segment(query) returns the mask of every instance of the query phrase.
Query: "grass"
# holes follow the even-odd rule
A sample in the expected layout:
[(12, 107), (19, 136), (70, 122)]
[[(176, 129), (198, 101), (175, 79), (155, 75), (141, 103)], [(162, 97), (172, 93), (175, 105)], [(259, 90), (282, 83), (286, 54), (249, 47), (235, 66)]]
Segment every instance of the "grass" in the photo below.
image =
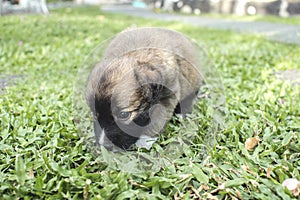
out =
[[(120, 15), (104, 14), (95, 7), (54, 10), (50, 16), (31, 15), (21, 16), (7, 16), (0, 19), (0, 75), (21, 75), (16, 84), (6, 88), (0, 99), (1, 122), (0, 135), (0, 199), (190, 199), (194, 198), (213, 199), (295, 199), (292, 194), (280, 185), (287, 178), (296, 178), (300, 181), (300, 97), (300, 88), (279, 80), (273, 74), (278, 71), (289, 69), (300, 69), (299, 47), (267, 41), (260, 37), (199, 28), (178, 23), (147, 20)], [(180, 31), (193, 38), (206, 47), (209, 56), (222, 78), (226, 99), (224, 126), (216, 137), (217, 143), (204, 151), (206, 139), (211, 130), (210, 108), (208, 99), (201, 99), (192, 114), (180, 124), (170, 123), (166, 128), (166, 132), (147, 154), (151, 156), (165, 153), (162, 149), (172, 142), (169, 137), (180, 133), (190, 132), (196, 135), (191, 144), (185, 148), (181, 154), (173, 156), (169, 164), (138, 173), (131, 173), (113, 168), (114, 160), (108, 152), (102, 150), (102, 156), (97, 154), (85, 137), (78, 133), (74, 121), (72, 101), (74, 81), (87, 56), (98, 44), (132, 24), (139, 26), (160, 26)], [(257, 136), (260, 141), (253, 151), (245, 149), (245, 140)], [(126, 162), (125, 167), (130, 168), (130, 162)]]

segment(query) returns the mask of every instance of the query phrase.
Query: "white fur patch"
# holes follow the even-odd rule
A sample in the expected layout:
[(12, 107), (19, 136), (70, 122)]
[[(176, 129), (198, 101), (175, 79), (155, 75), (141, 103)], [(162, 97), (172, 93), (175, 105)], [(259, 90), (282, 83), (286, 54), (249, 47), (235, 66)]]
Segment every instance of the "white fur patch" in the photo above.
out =
[(135, 144), (137, 147), (142, 148), (146, 148), (148, 150), (150, 149), (155, 141), (157, 141), (158, 137), (152, 137), (145, 135), (141, 135), (140, 137)]
[(105, 135), (104, 129), (102, 129), (100, 135), (99, 139), (99, 143), (100, 145), (104, 145)]

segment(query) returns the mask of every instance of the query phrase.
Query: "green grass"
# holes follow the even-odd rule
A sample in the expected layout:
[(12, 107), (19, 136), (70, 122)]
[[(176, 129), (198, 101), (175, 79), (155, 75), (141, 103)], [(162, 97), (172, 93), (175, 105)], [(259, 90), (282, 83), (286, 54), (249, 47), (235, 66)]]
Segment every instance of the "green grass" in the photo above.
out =
[[(50, 16), (3, 16), (0, 21), (0, 75), (21, 75), (16, 84), (6, 88), (0, 99), (0, 199), (169, 199), (177, 197), (181, 199), (191, 199), (199, 196), (205, 199), (274, 199), (293, 199), (292, 195), (280, 185), (284, 179), (293, 177), (300, 180), (300, 87), (275, 79), (274, 72), (287, 69), (300, 69), (299, 47), (267, 41), (260, 37), (199, 28), (178, 23), (156, 21), (102, 13), (94, 7), (54, 10)], [(72, 102), (74, 81), (87, 56), (98, 44), (132, 24), (139, 26), (160, 26), (180, 31), (193, 38), (205, 46), (210, 57), (222, 77), (226, 95), (225, 124), (223, 130), (216, 136), (217, 144), (208, 149), (205, 156), (202, 151), (206, 141), (206, 135), (210, 134), (211, 119), (208, 115), (210, 108), (207, 99), (201, 99), (188, 119), (179, 124), (172, 123), (167, 126), (165, 136), (146, 154), (153, 155), (160, 151), (172, 141), (168, 136), (184, 132), (191, 132), (196, 135), (190, 146), (186, 147), (180, 155), (174, 155), (168, 165), (151, 170), (133, 174), (115, 169), (106, 162), (114, 161), (107, 156), (108, 152), (103, 152), (104, 156), (97, 155), (86, 140), (75, 128)], [(244, 144), (246, 140), (257, 135), (261, 139), (254, 151), (248, 151)]]

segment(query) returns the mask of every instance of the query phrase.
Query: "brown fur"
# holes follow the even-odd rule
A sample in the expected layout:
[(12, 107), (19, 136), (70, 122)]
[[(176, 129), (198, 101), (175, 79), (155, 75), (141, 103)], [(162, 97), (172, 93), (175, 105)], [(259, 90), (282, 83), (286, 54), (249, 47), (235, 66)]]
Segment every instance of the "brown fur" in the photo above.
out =
[[(151, 136), (157, 135), (164, 127), (165, 123), (171, 118), (178, 103), (182, 103), (181, 113), (185, 114), (189, 111), (194, 97), (200, 86), (202, 79), (197, 67), (199, 65), (193, 45), (184, 37), (180, 34), (172, 31), (156, 28), (126, 30), (115, 37), (105, 53), (102, 61), (96, 65), (90, 74), (87, 84), (86, 96), (90, 107), (97, 121), (97, 116), (103, 114), (101, 110), (95, 110), (95, 101), (102, 101), (106, 100), (111, 101), (111, 113), (113, 116), (116, 124), (127, 125), (150, 106), (149, 114), (152, 122), (147, 126), (138, 130), (144, 134)], [(131, 120), (124, 122), (119, 122), (116, 116), (121, 109), (131, 113)]]

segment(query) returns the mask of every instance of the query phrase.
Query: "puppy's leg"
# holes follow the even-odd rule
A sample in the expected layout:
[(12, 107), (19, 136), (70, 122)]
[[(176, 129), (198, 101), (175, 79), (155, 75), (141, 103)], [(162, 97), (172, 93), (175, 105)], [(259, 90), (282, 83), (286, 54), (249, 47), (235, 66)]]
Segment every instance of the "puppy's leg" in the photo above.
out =
[(102, 130), (100, 126), (98, 121), (96, 120), (94, 120), (94, 129), (95, 137), (96, 145), (100, 145), (100, 144), (104, 142), (100, 140), (102, 139), (103, 140), (104, 133), (102, 133)]

